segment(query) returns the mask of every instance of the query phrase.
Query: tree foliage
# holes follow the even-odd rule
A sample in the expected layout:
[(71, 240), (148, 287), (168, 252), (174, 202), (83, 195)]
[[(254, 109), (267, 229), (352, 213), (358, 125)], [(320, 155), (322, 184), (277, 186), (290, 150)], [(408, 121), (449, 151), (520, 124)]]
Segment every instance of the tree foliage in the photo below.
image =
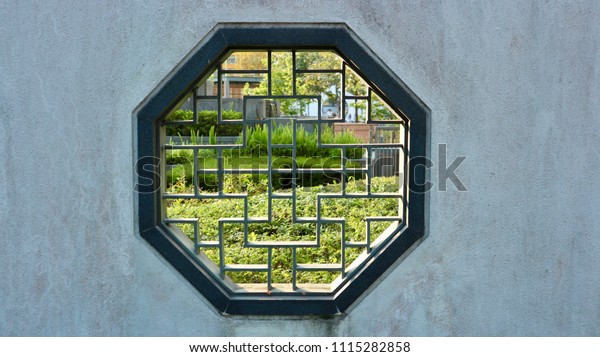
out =
[[(309, 73), (296, 73), (296, 94), (300, 96), (320, 96), (323, 103), (328, 106), (334, 106), (340, 108), (341, 102), (341, 92), (344, 87), (346, 95), (361, 96), (367, 95), (368, 84), (356, 73), (350, 67), (346, 66), (345, 75), (345, 86), (342, 85), (342, 77), (340, 73), (313, 72)], [(289, 96), (293, 95), (293, 61), (291, 52), (280, 52), (276, 51), (272, 53), (271, 64), (272, 73), (271, 84), (272, 95), (277, 96), (282, 95)], [(297, 71), (308, 70), (342, 70), (342, 58), (333, 52), (327, 51), (297, 51), (296, 56), (296, 67)], [(286, 115), (304, 115), (309, 104), (310, 100), (300, 99), (279, 99), (281, 114)], [(377, 96), (373, 93), (371, 104), (372, 118), (378, 120), (395, 119), (392, 113)], [(248, 84), (243, 92), (247, 95), (268, 95), (268, 82), (263, 80), (257, 88), (250, 88)], [(354, 107), (363, 113), (366, 109), (366, 101), (356, 101), (348, 100), (347, 111)], [(262, 61), (261, 68), (266, 68), (268, 59), (263, 55), (259, 60)]]

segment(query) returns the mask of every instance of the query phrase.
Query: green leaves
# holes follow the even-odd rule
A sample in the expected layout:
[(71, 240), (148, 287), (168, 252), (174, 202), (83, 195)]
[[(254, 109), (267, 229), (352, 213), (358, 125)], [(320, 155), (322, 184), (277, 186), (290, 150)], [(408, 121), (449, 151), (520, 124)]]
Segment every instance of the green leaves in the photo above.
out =
[[(355, 199), (327, 199), (322, 202), (322, 217), (342, 217), (346, 219), (346, 241), (365, 241), (366, 216), (396, 216), (398, 209), (398, 198), (374, 199)], [(167, 207), (167, 217), (195, 218), (199, 220), (199, 236), (204, 240), (216, 240), (218, 236), (218, 219), (228, 217), (244, 217), (243, 199), (204, 199), (202, 200), (171, 200)], [(272, 223), (249, 224), (249, 241), (316, 241), (316, 225), (312, 223), (292, 223), (291, 212), (291, 201), (287, 199), (272, 200), (274, 214)], [(323, 224), (321, 230), (321, 248), (297, 248), (297, 263), (341, 263), (341, 224)], [(224, 237), (225, 261), (229, 264), (265, 264), (267, 260), (267, 249), (248, 248), (243, 246), (243, 224), (224, 224)], [(297, 216), (316, 216), (316, 197), (317, 193), (337, 192), (341, 190), (340, 185), (328, 185), (297, 191)], [(247, 186), (251, 216), (266, 215), (267, 194), (265, 182), (255, 183), (250, 178), (240, 174), (240, 184)], [(273, 283), (291, 283), (291, 249), (273, 249)], [(331, 283), (339, 274), (335, 272), (303, 272), (298, 275), (298, 283)], [(372, 178), (372, 187), (377, 192), (398, 192), (398, 178), (394, 177)], [(240, 272), (228, 275), (237, 283), (257, 283), (267, 281), (262, 273)], [(371, 225), (372, 240), (389, 226), (389, 222), (378, 222)], [(348, 266), (364, 249), (360, 248), (346, 249), (345, 261)], [(203, 251), (215, 264), (219, 264), (219, 249), (204, 249)], [(181, 225), (180, 227), (192, 240), (193, 230), (191, 225)]]
[[(242, 130), (242, 124), (235, 124), (217, 125), (217, 111), (205, 110), (198, 112), (198, 124), (194, 125), (189, 124), (183, 125), (167, 125), (167, 136), (191, 136), (193, 131), (196, 136), (209, 136), (211, 127), (215, 127), (214, 131), (217, 136), (238, 136)], [(177, 110), (165, 119), (167, 122), (172, 121), (193, 121), (193, 111), (189, 110)], [(231, 120), (242, 119), (242, 113), (231, 110), (222, 110), (222, 116), (223, 120)]]
[[(327, 124), (322, 124), (320, 128), (314, 127), (310, 132), (300, 125), (296, 127), (296, 156), (301, 157), (340, 157), (340, 148), (319, 147), (318, 136), (318, 130), (321, 130), (321, 144), (335, 144), (339, 145), (350, 144), (360, 144), (363, 142), (350, 130), (338, 133), (334, 135), (332, 128)], [(246, 148), (242, 149), (242, 153), (249, 156), (266, 156), (268, 153), (268, 126), (262, 124), (247, 128)], [(272, 134), (272, 144), (292, 144), (293, 140), (293, 123), (285, 125), (279, 125), (273, 124)], [(347, 157), (353, 159), (362, 158), (363, 148), (349, 148), (346, 153)], [(271, 154), (275, 156), (291, 156), (291, 149), (279, 148), (275, 148)], [(239, 144), (243, 143), (243, 138), (241, 134), (236, 142)]]

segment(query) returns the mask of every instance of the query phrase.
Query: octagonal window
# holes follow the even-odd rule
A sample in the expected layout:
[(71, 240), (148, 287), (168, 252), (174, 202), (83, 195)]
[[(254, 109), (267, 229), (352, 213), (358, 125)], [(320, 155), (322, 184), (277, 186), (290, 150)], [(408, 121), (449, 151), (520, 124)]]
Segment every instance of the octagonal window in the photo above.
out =
[(418, 160), (424, 157), (426, 109), (345, 25), (289, 27), (285, 25), (222, 25), (217, 27), (138, 111), (138, 155), (136, 164), (140, 234), (221, 311), (236, 314), (336, 314), (342, 312), (423, 234), (423, 196), (424, 172)]

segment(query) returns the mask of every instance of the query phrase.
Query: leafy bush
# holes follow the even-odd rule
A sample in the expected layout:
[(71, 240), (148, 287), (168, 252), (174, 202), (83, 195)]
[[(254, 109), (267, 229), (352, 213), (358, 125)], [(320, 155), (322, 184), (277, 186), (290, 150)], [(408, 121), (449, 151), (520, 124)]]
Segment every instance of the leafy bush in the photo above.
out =
[[(167, 188), (181, 179), (190, 187), (193, 182), (193, 157), (192, 150), (171, 150), (175, 153), (167, 157), (167, 163), (171, 165), (177, 165), (167, 172)], [(296, 180), (297, 186), (306, 187), (325, 185), (341, 182), (341, 174), (329, 172), (323, 173), (314, 172), (298, 174)], [(340, 167), (340, 158), (330, 157), (296, 157), (296, 164), (297, 168), (307, 169), (328, 168)], [(266, 168), (268, 163), (267, 157), (247, 157), (231, 156), (224, 159), (224, 168), (255, 168)], [(202, 191), (215, 192), (218, 188), (217, 175), (212, 173), (204, 174), (200, 173), (198, 177), (198, 186)], [(217, 162), (214, 150), (202, 149), (199, 153), (199, 167), (206, 169), (217, 169)], [(292, 188), (292, 175), (287, 173), (272, 173), (272, 184), (274, 189)], [(293, 163), (292, 157), (279, 156), (272, 159), (272, 165), (273, 169), (291, 168)], [(252, 181), (256, 184), (267, 178), (266, 174), (249, 175)], [(347, 173), (348, 179), (358, 179), (362, 178), (362, 173)], [(359, 167), (360, 163), (348, 162), (347, 167)], [(226, 174), (225, 181), (230, 177), (243, 176)], [(186, 152), (186, 154), (179, 154), (179, 152)]]
[[(341, 149), (337, 148), (323, 147), (319, 147), (318, 142), (318, 134), (316, 130), (312, 132), (308, 132), (302, 126), (298, 126), (296, 130), (296, 155), (304, 157), (340, 157)], [(247, 128), (246, 148), (241, 151), (246, 155), (253, 156), (263, 156), (267, 155), (268, 149), (268, 126), (262, 124)], [(347, 131), (334, 136), (332, 129), (328, 126), (323, 126), (321, 132), (321, 144), (362, 144), (361, 140), (350, 131)], [(272, 144), (291, 144), (293, 141), (293, 128), (291, 124), (286, 125), (274, 125), (272, 132)], [(346, 153), (347, 157), (351, 159), (358, 159), (362, 157), (363, 152), (363, 148), (347, 148)], [(272, 154), (275, 156), (291, 156), (291, 149), (281, 148), (274, 148)], [(243, 138), (241, 134), (237, 141), (238, 145), (243, 143)]]
[[(323, 201), (322, 210), (322, 217), (344, 217), (346, 221), (346, 240), (363, 241), (365, 236), (366, 226), (364, 218), (368, 216), (396, 216), (398, 209), (398, 198), (380, 198), (378, 199), (331, 199)], [(204, 199), (202, 200), (173, 200), (166, 210), (169, 217), (197, 218), (201, 221), (199, 236), (204, 240), (215, 240), (218, 235), (218, 219), (225, 217), (243, 217), (243, 199)], [(292, 240), (297, 241), (315, 241), (315, 224), (291, 224), (291, 205), (289, 200), (273, 200), (273, 223), (249, 224), (249, 240), (254, 241)], [(321, 245), (320, 249), (308, 248), (297, 248), (297, 263), (341, 263), (340, 224), (323, 224), (321, 231)], [(224, 226), (225, 264), (259, 264), (267, 261), (267, 249), (251, 249), (243, 247), (243, 224), (229, 224)], [(340, 185), (328, 185), (297, 191), (297, 216), (316, 216), (316, 194), (323, 192), (340, 192)], [(291, 254), (289, 249), (273, 249), (273, 282), (289, 283), (291, 279)], [(264, 190), (265, 185), (242, 180), (240, 184), (245, 185), (255, 192), (249, 196), (250, 217), (266, 216), (266, 206), (267, 196)], [(304, 272), (298, 274), (298, 283), (329, 283), (340, 273), (336, 272)], [(390, 192), (398, 190), (398, 178), (394, 177), (372, 178), (372, 187), (374, 191)], [(238, 283), (257, 283), (264, 279), (261, 275), (251, 272), (241, 272), (229, 275)], [(372, 241), (388, 227), (390, 222), (378, 222), (371, 225)], [(365, 249), (359, 248), (347, 248), (345, 259), (347, 266)], [(203, 251), (215, 264), (219, 263), (219, 249), (204, 249)], [(183, 224), (179, 226), (189, 237), (193, 237), (192, 226)], [(356, 180), (355, 185), (364, 187), (364, 182)], [(236, 183), (226, 182), (226, 186)]]
[[(194, 131), (196, 136), (209, 136), (211, 127), (215, 126), (215, 134), (218, 136), (238, 136), (242, 131), (242, 124), (217, 124), (217, 111), (198, 111), (198, 124), (194, 125), (189, 124), (183, 125), (167, 125), (167, 136), (191, 136)], [(193, 121), (193, 111), (189, 110), (176, 110), (165, 120), (170, 121)], [(231, 110), (222, 110), (222, 120), (237, 120), (242, 119), (242, 114), (243, 113)]]
[(167, 119), (167, 121), (189, 121), (193, 120), (193, 111), (189, 110), (177, 110), (171, 114)]
[[(360, 144), (361, 140), (354, 135), (351, 131), (346, 131), (334, 137), (333, 144)], [(363, 148), (346, 148), (346, 156), (351, 159), (357, 159), (362, 157), (363, 152)], [(341, 149), (332, 149), (330, 155), (335, 157), (340, 156)]]
[[(208, 136), (211, 144), (216, 144), (216, 136), (238, 136), (237, 143), (243, 144), (242, 129), (242, 124), (217, 124), (217, 111), (199, 111), (198, 116), (198, 125), (167, 125), (167, 136), (185, 136), (193, 137), (192, 143), (199, 143), (197, 139)], [(296, 155), (307, 157), (340, 157), (340, 149), (332, 148), (318, 147), (318, 138), (317, 131), (309, 132), (302, 126), (298, 126), (296, 132)], [(268, 126), (262, 125), (249, 126), (247, 130), (246, 147), (242, 153), (250, 156), (267, 155), (268, 147)], [(331, 127), (324, 125), (321, 129), (321, 144), (360, 144), (361, 140), (350, 131), (345, 131), (334, 136)], [(272, 132), (272, 144), (291, 144), (293, 140), (293, 129), (292, 124), (274, 126)], [(168, 117), (166, 121), (193, 121), (193, 110), (177, 110)], [(230, 110), (222, 112), (223, 120), (237, 120), (242, 119), (242, 113)], [(363, 149), (359, 148), (348, 148), (345, 153), (349, 159), (358, 159), (362, 157)], [(273, 148), (273, 156), (291, 156), (291, 149), (281, 148)]]
[(175, 150), (167, 150), (166, 155), (166, 164), (169, 165), (188, 164), (193, 163), (194, 158), (193, 155), (193, 150), (181, 149), (177, 149)]
[[(340, 167), (341, 148), (319, 147), (317, 131), (309, 132), (299, 125), (296, 130), (296, 166), (303, 169)], [(225, 167), (239, 168), (239, 163), (255, 168), (261, 167), (266, 168), (268, 149), (268, 125), (257, 125), (247, 128), (246, 147), (241, 149), (222, 150), (226, 160)], [(193, 150), (168, 150), (167, 155), (167, 165), (179, 165), (167, 172), (167, 184), (171, 185), (183, 179), (189, 187), (193, 182)], [(342, 178), (340, 173), (305, 173), (297, 175), (297, 185), (306, 187), (324, 185), (340, 182)], [(334, 136), (332, 129), (328, 126), (323, 126), (321, 132), (321, 143), (326, 144), (358, 144), (362, 142), (350, 131), (344, 132)], [(292, 168), (292, 150), (288, 148), (272, 148), (272, 168)], [(285, 125), (274, 125), (271, 135), (273, 144), (291, 144), (293, 140), (293, 128), (291, 124)], [(212, 149), (200, 149), (199, 154), (199, 165), (207, 169), (217, 169), (216, 150)], [(198, 174), (198, 187), (203, 190), (213, 192), (217, 190), (218, 184), (217, 176), (213, 174)], [(272, 182), (274, 189), (290, 188), (292, 184), (292, 174), (277, 173), (272, 175)], [(358, 159), (362, 157), (364, 149), (360, 148), (346, 148), (346, 156), (351, 159)], [(215, 145), (218, 129), (228, 125), (212, 126), (205, 132), (209, 137), (209, 143)], [(203, 140), (202, 129), (191, 129), (188, 133), (191, 137), (191, 143), (198, 143)], [(180, 111), (174, 112), (174, 117), (182, 120), (194, 114), (190, 111)], [(252, 179), (254, 183), (260, 182), (267, 175), (253, 175)], [(359, 173), (348, 173), (347, 177), (359, 179), (363, 176)], [(360, 167), (358, 162), (347, 162), (347, 167)], [(240, 133), (237, 140), (238, 145), (243, 142), (243, 137)], [(216, 123), (216, 112), (212, 112), (214, 117)]]

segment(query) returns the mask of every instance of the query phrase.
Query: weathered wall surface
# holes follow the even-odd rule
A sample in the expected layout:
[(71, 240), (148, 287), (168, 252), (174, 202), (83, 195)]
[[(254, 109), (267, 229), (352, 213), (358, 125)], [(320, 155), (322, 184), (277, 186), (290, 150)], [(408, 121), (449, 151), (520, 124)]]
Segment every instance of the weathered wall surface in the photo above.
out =
[[(0, 257), (0, 335), (566, 335), (600, 335), (600, 189), (596, 182), (600, 172), (600, 73), (600, 2), (594, 1), (413, 2), (409, 1), (251, 1), (169, 2), (154, 0), (134, 2), (44, 1), (5, 1), (0, 4), (0, 220), (2, 227)], [(132, 149), (132, 111), (218, 21), (346, 22), (431, 109), (431, 149), (433, 162), (438, 163), (438, 144), (448, 144), (448, 165), (458, 156), (468, 157), (456, 172), (469, 192), (460, 192), (448, 181), (447, 192), (439, 192), (437, 166), (430, 171), (435, 187), (429, 196), (429, 233), (422, 243), (389, 273), (345, 317), (332, 319), (221, 317), (134, 232)]]

